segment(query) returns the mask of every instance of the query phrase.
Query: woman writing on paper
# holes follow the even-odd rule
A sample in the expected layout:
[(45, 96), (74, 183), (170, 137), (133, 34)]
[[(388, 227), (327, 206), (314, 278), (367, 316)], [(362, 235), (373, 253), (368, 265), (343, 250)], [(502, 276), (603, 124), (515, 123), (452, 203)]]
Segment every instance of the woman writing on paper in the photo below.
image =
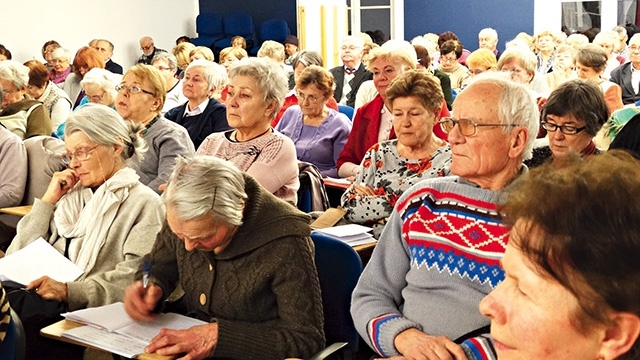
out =
[[(26, 287), (40, 296), (41, 301), (54, 300), (63, 304), (62, 309), (72, 310), (103, 305), (122, 300), (126, 286), (132, 282), (142, 255), (150, 251), (157, 233), (161, 228), (164, 211), (159, 196), (139, 181), (135, 171), (127, 166), (126, 161), (137, 154), (141, 155), (145, 146), (138, 134), (140, 127), (124, 121), (114, 110), (105, 106), (91, 104), (72, 113), (66, 123), (65, 136), (65, 146), (68, 153), (69, 169), (54, 174), (47, 190), (41, 199), (36, 199), (32, 211), (19, 222), (16, 235), (6, 253), (13, 253), (41, 237), (85, 271), (75, 282), (62, 283), (45, 276), (30, 282)], [(45, 341), (38, 334), (38, 330), (48, 323), (56, 321), (60, 318), (51, 313), (49, 318), (33, 324), (34, 333), (27, 332), (27, 357), (41, 359), (49, 353), (38, 346), (33, 346), (32, 342)], [(25, 326), (31, 323), (20, 314)], [(54, 358), (67, 358), (55, 353)]]
[(167, 220), (150, 254), (149, 281), (145, 289), (144, 281), (137, 281), (127, 289), (124, 301), (127, 312), (134, 320), (143, 321), (152, 319), (157, 305), (181, 285), (185, 293), (176, 303), (167, 304), (166, 310), (178, 312), (209, 323), (184, 330), (162, 330), (144, 350), (165, 355), (187, 354), (185, 358), (200, 359), (210, 357), (240, 359), (259, 359), (308, 358), (324, 346), (322, 301), (313, 255), (308, 217), (272, 194), (251, 177), (227, 161), (208, 156), (199, 156), (190, 160), (180, 159), (162, 196), (167, 210)]

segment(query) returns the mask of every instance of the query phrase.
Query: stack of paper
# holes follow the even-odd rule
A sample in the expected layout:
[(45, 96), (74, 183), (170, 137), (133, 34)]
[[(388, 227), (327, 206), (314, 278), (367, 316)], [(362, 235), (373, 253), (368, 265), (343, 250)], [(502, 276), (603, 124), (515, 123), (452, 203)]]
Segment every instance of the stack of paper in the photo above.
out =
[(345, 225), (342, 225), (319, 229), (313, 231), (333, 237), (350, 245), (353, 246), (370, 243), (376, 241), (370, 233), (369, 233), (372, 229), (368, 227), (356, 224), (349, 224)]
[(75, 280), (83, 274), (83, 270), (78, 267), (42, 238), (39, 238), (20, 250), (5, 257), (0, 260), (0, 278), (3, 280), (11, 280), (24, 285), (45, 275), (59, 282), (71, 282)]
[(173, 313), (158, 314), (151, 322), (137, 322), (133, 320), (126, 314), (123, 303), (119, 303), (93, 308), (84, 309), (62, 315), (67, 319), (88, 325), (63, 332), (62, 336), (126, 357), (131, 358), (143, 353), (146, 346), (150, 341), (154, 337), (164, 328), (180, 330), (207, 323), (200, 320)]

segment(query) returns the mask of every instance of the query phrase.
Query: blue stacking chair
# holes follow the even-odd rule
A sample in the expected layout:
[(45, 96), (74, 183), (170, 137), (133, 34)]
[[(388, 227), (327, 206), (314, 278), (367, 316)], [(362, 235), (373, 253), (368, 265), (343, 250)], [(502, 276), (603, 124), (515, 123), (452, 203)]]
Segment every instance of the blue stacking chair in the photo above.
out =
[(230, 13), (232, 14), (225, 15), (223, 19), (223, 24), (225, 36), (223, 39), (219, 40), (214, 43), (216, 49), (222, 49), (230, 46), (231, 40), (234, 36), (243, 36), (247, 41), (247, 48), (250, 50), (253, 46), (255, 34), (252, 16), (244, 13)]
[(279, 19), (272, 19), (266, 21), (262, 24), (260, 28), (259, 35), (260, 44), (252, 49), (251, 48), (250, 55), (255, 56), (259, 50), (260, 46), (264, 41), (269, 40), (275, 41), (284, 44), (286, 37), (290, 35), (290, 30), (285, 20)]
[(203, 46), (212, 47), (214, 43), (224, 37), (223, 19), (221, 15), (210, 13), (202, 13), (197, 16), (196, 21), (196, 32), (198, 33), (198, 37), (192, 39), (192, 43), (197, 46)]
[(0, 360), (22, 360), (25, 358), (26, 346), (26, 339), (23, 326), (17, 314), (11, 308), (11, 321), (8, 328), (1, 346), (0, 347)]
[(338, 105), (338, 111), (341, 113), (345, 114), (349, 119), (349, 120), (353, 121), (354, 113), (355, 111), (353, 107), (347, 105), (339, 104)]
[[(327, 345), (334, 350), (343, 346), (343, 353), (341, 358), (354, 358), (358, 349), (359, 337), (352, 320), (350, 312), (351, 296), (363, 269), (361, 259), (355, 250), (349, 245), (341, 241), (326, 235), (314, 232), (311, 236), (315, 246), (315, 260), (321, 287), (324, 312), (324, 327)], [(321, 356), (317, 355), (311, 359), (325, 359), (327, 351), (323, 351)]]

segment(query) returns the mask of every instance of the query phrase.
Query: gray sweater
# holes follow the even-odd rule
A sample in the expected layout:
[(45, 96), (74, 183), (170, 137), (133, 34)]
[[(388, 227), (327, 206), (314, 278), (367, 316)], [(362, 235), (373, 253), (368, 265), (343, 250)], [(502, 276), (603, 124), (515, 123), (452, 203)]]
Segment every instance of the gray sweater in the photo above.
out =
[[(144, 185), (139, 183), (130, 189), (129, 197), (121, 204), (117, 214), (106, 236), (106, 241), (98, 256), (94, 268), (81, 280), (68, 283), (69, 310), (100, 306), (123, 300), (124, 289), (133, 282), (142, 256), (151, 250), (157, 233), (161, 229), (164, 216), (164, 207), (159, 196)], [(52, 244), (62, 254), (66, 245), (66, 240), (58, 234), (53, 222), (54, 206), (36, 199), (32, 211), (18, 223), (17, 234), (8, 249), (7, 255), (17, 251), (40, 237)]]
[(184, 127), (166, 119), (161, 116), (147, 131), (143, 136), (147, 144), (148, 149), (141, 162), (138, 162), (136, 155), (132, 159), (132, 164), (138, 163), (140, 165), (133, 166), (140, 177), (140, 182), (146, 185), (159, 194), (158, 186), (167, 182), (176, 162), (177, 156), (192, 157), (195, 153), (195, 149), (187, 131)]
[(27, 153), (21, 138), (0, 125), (0, 208), (20, 205), (24, 195), (27, 181), (28, 166)]

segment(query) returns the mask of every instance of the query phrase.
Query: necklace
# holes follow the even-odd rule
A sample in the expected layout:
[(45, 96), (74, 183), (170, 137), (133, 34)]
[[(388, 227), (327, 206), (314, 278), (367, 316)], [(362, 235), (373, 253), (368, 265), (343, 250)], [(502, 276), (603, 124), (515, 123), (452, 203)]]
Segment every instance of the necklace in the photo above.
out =
[(253, 140), (264, 135), (270, 131), (271, 131), (271, 127), (270, 126), (267, 130), (260, 134), (251, 138), (246, 140), (242, 140), (242, 141), (237, 139), (237, 130), (235, 130), (232, 134), (232, 140), (235, 142), (245, 142)]
[(141, 132), (141, 135), (144, 136), (148, 131), (151, 126), (156, 122), (157, 122), (160, 117), (156, 117), (151, 121), (149, 122)]

